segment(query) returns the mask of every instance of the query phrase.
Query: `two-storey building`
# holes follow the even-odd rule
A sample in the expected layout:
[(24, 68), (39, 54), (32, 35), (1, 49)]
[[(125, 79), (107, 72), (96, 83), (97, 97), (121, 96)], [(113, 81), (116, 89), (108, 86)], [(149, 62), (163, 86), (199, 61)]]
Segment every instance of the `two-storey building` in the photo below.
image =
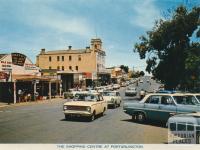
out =
[(65, 91), (70, 88), (74, 87), (78, 85), (80, 86), (85, 83), (87, 85), (92, 85), (92, 80), (97, 80), (99, 76), (105, 72), (105, 52), (102, 48), (102, 43), (101, 39), (97, 38), (91, 40), (91, 44), (90, 47), (87, 47), (83, 49), (73, 49), (71, 45), (67, 49), (61, 50), (55, 50), (51, 51), (43, 49), (41, 49), (41, 53), (37, 56), (36, 65), (42, 69), (42, 72), (43, 76), (58, 76), (62, 81), (63, 90)]

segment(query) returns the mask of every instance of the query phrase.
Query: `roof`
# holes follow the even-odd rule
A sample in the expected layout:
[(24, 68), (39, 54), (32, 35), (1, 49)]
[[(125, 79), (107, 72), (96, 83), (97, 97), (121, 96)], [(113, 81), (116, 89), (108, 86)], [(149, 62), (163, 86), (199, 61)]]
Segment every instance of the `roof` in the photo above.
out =
[(172, 93), (174, 94), (168, 93), (151, 93), (147, 95), (157, 95), (170, 96), (184, 96), (184, 94), (182, 93)]
[(49, 81), (53, 82), (60, 81), (58, 79), (47, 77), (38, 76), (32, 75), (13, 75), (13, 79), (15, 79), (17, 81), (31, 81), (35, 80), (44, 81)]
[[(89, 50), (83, 49), (78, 49), (76, 50), (57, 50), (49, 51), (45, 51), (44, 55), (45, 54), (74, 54), (81, 53), (85, 53)], [(91, 51), (90, 48), (89, 51)]]

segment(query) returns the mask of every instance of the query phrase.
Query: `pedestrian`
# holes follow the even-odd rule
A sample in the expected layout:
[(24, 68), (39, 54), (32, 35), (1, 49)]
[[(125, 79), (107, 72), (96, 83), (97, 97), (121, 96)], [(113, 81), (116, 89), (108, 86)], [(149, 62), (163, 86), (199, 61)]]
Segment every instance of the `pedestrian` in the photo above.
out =
[(18, 96), (19, 104), (22, 100), (22, 90), (20, 88), (18, 91)]

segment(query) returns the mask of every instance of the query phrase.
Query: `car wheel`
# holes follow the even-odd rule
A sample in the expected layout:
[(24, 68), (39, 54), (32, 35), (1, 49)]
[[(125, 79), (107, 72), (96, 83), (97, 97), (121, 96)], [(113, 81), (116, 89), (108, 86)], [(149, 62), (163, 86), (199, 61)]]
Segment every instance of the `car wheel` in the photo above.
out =
[(122, 106), (121, 105), (121, 100), (120, 103), (119, 102), (118, 107)]
[(117, 103), (115, 102), (113, 106), (113, 108), (116, 108), (117, 107)]
[(95, 110), (92, 115), (90, 117), (90, 121), (94, 121), (95, 119)]
[(104, 116), (106, 110), (105, 106), (104, 109), (102, 113), (102, 116)]
[(143, 114), (145, 113), (139, 112), (137, 115), (137, 121), (140, 122), (144, 122), (146, 119), (145, 115)]

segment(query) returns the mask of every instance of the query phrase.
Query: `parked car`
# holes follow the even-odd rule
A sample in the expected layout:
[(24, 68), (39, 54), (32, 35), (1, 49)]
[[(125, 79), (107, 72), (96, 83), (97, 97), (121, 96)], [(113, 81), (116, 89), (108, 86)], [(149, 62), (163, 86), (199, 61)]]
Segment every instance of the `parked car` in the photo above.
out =
[(113, 87), (114, 90), (116, 90), (120, 88), (120, 85), (118, 84), (114, 84)]
[(132, 103), (128, 102), (124, 103), (124, 112), (132, 116), (132, 119), (136, 119), (137, 121), (142, 122), (146, 120), (147, 119), (163, 121), (167, 121), (169, 117), (176, 114), (187, 113), (196, 112), (200, 112), (200, 106), (198, 102), (196, 101), (190, 101), (192, 100), (182, 94), (167, 94), (156, 93), (152, 94), (148, 94), (139, 102)]
[(74, 98), (75, 94), (80, 92), (80, 90), (74, 89), (68, 89), (68, 91), (63, 93), (65, 99), (69, 98), (72, 99)]
[(100, 93), (102, 93), (104, 89), (104, 87), (100, 86), (99, 87), (95, 87), (95, 90)]
[(108, 85), (107, 88), (108, 91), (112, 91), (113, 90), (113, 86), (112, 85)]
[(72, 101), (70, 101), (66, 102), (63, 106), (63, 111), (66, 119), (68, 119), (70, 117), (76, 116), (81, 117), (85, 117), (89, 118), (90, 121), (92, 121), (95, 119), (96, 115), (101, 114), (103, 115), (107, 109), (107, 103), (103, 98), (103, 96), (99, 94), (85, 93), (77, 93)]
[(118, 105), (118, 107), (121, 105), (122, 99), (119, 92), (115, 91), (104, 91), (103, 93), (103, 97), (107, 102), (108, 106), (113, 106), (115, 109)]
[(125, 92), (125, 96), (136, 96), (137, 93), (136, 88), (137, 87), (128, 87)]
[[(195, 143), (192, 144), (200, 144), (200, 113), (189, 113), (187, 114), (183, 114), (175, 115), (169, 118), (167, 122), (168, 132), (169, 133), (173, 135), (175, 134), (176, 136), (179, 135), (179, 139), (181, 136), (180, 143), (183, 141), (187, 142), (187, 140), (185, 140), (181, 139), (184, 138), (184, 132), (185, 133), (187, 134), (188, 132), (195, 135), (196, 136), (192, 137)], [(176, 143), (180, 141), (174, 141), (174, 139), (169, 139), (171, 140), (170, 143)], [(183, 136), (180, 134), (181, 133), (183, 134)], [(194, 140), (195, 138), (196, 140), (196, 141)], [(177, 134), (178, 132), (179, 134)], [(186, 139), (186, 136), (185, 138)]]
[(121, 87), (126, 87), (126, 83), (124, 82), (122, 82), (121, 85)]

